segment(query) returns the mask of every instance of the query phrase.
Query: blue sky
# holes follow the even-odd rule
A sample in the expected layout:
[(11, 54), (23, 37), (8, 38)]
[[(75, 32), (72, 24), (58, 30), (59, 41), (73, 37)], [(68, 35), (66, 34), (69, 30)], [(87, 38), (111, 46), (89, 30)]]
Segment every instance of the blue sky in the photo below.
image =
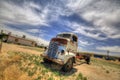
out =
[(106, 50), (110, 50), (110, 54), (113, 55), (120, 56), (120, 0), (1, 0), (0, 3), (0, 29), (3, 30), (10, 31), (14, 34), (20, 36), (25, 35), (29, 38), (33, 39), (40, 43), (44, 43), (46, 45), (48, 44), (51, 38), (55, 37), (57, 33), (64, 32), (72, 32), (77, 34), (79, 38), (79, 50), (81, 51), (85, 51), (97, 53), (106, 54)]

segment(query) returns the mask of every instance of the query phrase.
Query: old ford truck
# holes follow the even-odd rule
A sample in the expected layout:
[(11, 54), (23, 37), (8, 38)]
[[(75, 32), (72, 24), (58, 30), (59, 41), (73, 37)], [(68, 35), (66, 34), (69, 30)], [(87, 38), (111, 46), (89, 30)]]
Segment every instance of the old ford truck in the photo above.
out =
[(49, 62), (50, 61), (54, 62), (62, 66), (62, 70), (65, 72), (70, 71), (73, 67), (73, 63), (75, 63), (75, 61), (78, 45), (78, 38), (76, 34), (67, 32), (63, 32), (63, 33), (58, 34), (56, 37), (52, 38), (49, 44), (49, 46), (47, 50), (41, 55), (43, 57), (43, 61), (45, 62)]

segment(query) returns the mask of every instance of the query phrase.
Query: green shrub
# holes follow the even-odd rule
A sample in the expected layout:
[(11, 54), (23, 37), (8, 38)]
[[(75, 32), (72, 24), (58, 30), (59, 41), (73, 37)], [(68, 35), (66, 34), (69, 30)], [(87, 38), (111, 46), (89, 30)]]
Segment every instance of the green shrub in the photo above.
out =
[(41, 80), (41, 76), (39, 76), (34, 80)]
[(34, 74), (35, 73), (29, 70), (28, 72), (28, 76), (33, 76)]
[(47, 79), (49, 80), (54, 80), (53, 76), (52, 76)]
[(80, 73), (79, 73), (76, 79), (77, 80), (87, 80), (87, 78), (86, 77), (82, 77), (84, 76)]

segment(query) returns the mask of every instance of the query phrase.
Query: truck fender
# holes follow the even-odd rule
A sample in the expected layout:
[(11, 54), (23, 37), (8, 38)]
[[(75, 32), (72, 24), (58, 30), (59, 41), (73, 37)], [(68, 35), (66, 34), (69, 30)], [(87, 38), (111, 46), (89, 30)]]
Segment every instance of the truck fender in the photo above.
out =
[(73, 63), (75, 63), (75, 57), (71, 55), (66, 55), (64, 58), (64, 64), (66, 64), (69, 59), (72, 58), (73, 59)]

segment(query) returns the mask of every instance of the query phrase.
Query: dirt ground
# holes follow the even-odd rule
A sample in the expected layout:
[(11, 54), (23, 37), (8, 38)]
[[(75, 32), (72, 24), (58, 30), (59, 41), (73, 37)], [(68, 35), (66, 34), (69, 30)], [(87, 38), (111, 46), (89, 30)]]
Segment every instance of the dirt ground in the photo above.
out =
[[(81, 73), (88, 78), (86, 79), (89, 80), (120, 80), (120, 67), (118, 68), (113, 67), (109, 66), (101, 65), (97, 65), (92, 62), (90, 63), (92, 64), (88, 65), (85, 63), (83, 62), (85, 61), (79, 61), (75, 64), (74, 65), (74, 69), (76, 69), (75, 75), (76, 73), (76, 75), (80, 73)], [(28, 47), (26, 49), (25, 46), (12, 44), (3, 43), (2, 52), (1, 54), (0, 52), (0, 55), (6, 55), (7, 52), (12, 51), (20, 51), (32, 54), (40, 55), (43, 51), (44, 50), (39, 50), (41, 51), (37, 50), (40, 48), (36, 49), (32, 49)], [(120, 62), (117, 62), (118, 65), (120, 65)], [(68, 79), (71, 80), (69, 79), (74, 80), (71, 78)], [(71, 77), (70, 75), (69, 77)]]
[[(115, 70), (114, 69), (112, 70), (112, 69), (105, 70), (107, 69), (107, 67), (104, 69), (101, 67), (100, 66), (96, 66), (91, 64), (92, 65), (82, 64), (82, 65), (75, 66), (76, 69), (79, 70), (77, 71), (77, 74), (78, 72), (81, 72), (84, 76), (87, 76), (88, 80), (120, 80), (120, 70), (118, 71), (118, 69), (117, 70)], [(114, 71), (113, 70), (114, 70)], [(108, 72), (107, 72), (108, 71)]]

